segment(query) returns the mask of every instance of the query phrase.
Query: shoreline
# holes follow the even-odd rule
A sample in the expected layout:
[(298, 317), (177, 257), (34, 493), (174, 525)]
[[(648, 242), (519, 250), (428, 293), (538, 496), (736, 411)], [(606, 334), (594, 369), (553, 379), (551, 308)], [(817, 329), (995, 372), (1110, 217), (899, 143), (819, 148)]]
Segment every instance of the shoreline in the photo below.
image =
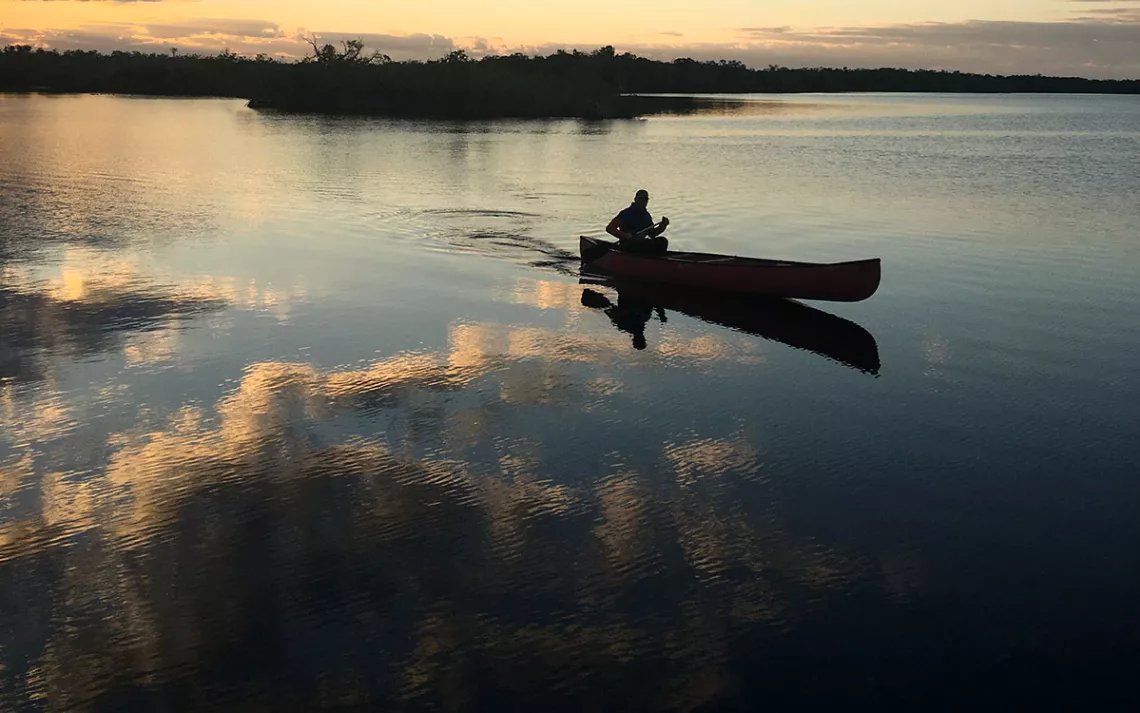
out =
[(0, 52), (0, 92), (59, 95), (74, 94), (105, 94), (125, 96), (245, 99), (250, 109), (279, 111), (283, 113), (428, 119), (571, 118), (592, 120), (633, 119), (661, 113), (691, 112), (702, 94), (731, 100), (734, 95), (877, 94), (1031, 94), (1140, 95), (1140, 79), (1095, 79), (1033, 75), (985, 75), (937, 70), (768, 67), (756, 70), (734, 61), (703, 62), (682, 58), (670, 62), (614, 53), (611, 46), (588, 54), (560, 51), (547, 57), (520, 55), (471, 59), (460, 51), (439, 60), (402, 62), (337, 53), (298, 61), (240, 57), (229, 52), (215, 56), (43, 50), (24, 45), (10, 45)]

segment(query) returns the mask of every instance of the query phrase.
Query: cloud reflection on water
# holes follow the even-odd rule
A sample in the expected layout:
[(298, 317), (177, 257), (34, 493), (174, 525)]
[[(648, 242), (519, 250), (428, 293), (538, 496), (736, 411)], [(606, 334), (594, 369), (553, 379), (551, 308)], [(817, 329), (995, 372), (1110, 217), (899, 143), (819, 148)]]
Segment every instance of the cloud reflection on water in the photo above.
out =
[[(787, 623), (858, 582), (879, 577), (871, 564), (785, 526), (768, 495), (758, 447), (743, 434), (676, 433), (658, 446), (656, 458), (635, 457), (614, 441), (603, 452), (583, 454), (573, 478), (546, 443), (503, 427), (501, 419), (530, 410), (544, 422), (574, 411), (578, 418), (609, 419), (603, 400), (625, 387), (615, 373), (581, 375), (624, 352), (624, 338), (615, 332), (579, 333), (495, 323), (457, 323), (451, 329), (447, 350), (394, 354), (359, 368), (324, 370), (305, 362), (262, 361), (249, 365), (236, 388), (210, 407), (186, 405), (156, 427), (128, 427), (111, 435), (85, 472), (48, 472), (29, 454), (5, 465), (0, 480), (11, 499), (0, 528), (0, 576), (36, 607), (6, 608), (6, 628), (16, 632), (0, 663), (5, 691), (46, 695), (55, 709), (154, 704), (155, 696), (188, 695), (191, 707), (215, 702), (322, 705), (394, 701), (431, 707), (509, 702), (586, 705), (633, 697), (631, 703), (680, 710), (732, 699), (744, 683), (729, 662), (735, 641)], [(707, 334), (702, 340), (661, 339), (652, 357), (687, 365), (739, 353)], [(521, 299), (568, 309), (578, 291), (537, 284), (517, 292)], [(645, 675), (660, 685), (630, 693), (625, 683)]]
[[(14, 268), (0, 269), (0, 331), (5, 336), (0, 351), (0, 383), (38, 381), (47, 378), (52, 357), (79, 359), (96, 354), (118, 350), (131, 333), (177, 330), (183, 319), (225, 309), (230, 303), (227, 295), (203, 288), (174, 290), (149, 282), (130, 269), (89, 272), (63, 267), (60, 280), (35, 281)], [(139, 350), (134, 358), (144, 358)]]

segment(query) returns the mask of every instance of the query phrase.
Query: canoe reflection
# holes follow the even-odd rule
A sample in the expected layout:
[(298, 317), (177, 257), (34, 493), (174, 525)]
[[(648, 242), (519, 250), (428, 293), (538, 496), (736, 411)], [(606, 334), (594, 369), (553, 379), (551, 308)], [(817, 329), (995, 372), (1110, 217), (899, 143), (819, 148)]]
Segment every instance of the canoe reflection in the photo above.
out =
[(792, 300), (729, 296), (590, 274), (580, 276), (580, 283), (613, 289), (616, 293), (616, 302), (595, 289), (584, 288), (581, 301), (584, 306), (603, 310), (618, 329), (631, 335), (634, 348), (643, 350), (646, 346), (645, 327), (655, 314), (662, 323), (667, 321), (667, 309), (705, 321), (762, 337), (796, 348), (812, 352), (863, 372), (878, 375), (881, 366), (876, 339), (865, 328), (851, 321)]

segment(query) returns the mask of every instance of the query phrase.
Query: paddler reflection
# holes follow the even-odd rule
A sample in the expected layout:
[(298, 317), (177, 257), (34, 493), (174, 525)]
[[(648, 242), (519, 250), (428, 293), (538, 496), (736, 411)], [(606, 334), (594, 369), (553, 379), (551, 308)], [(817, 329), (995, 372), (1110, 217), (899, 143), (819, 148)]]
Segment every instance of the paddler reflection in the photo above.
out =
[(662, 323), (667, 321), (664, 309), (625, 291), (617, 291), (617, 303), (613, 302), (605, 295), (586, 287), (583, 291), (581, 301), (584, 306), (602, 309), (618, 329), (631, 335), (633, 348), (641, 350), (647, 347), (645, 328), (655, 312)]

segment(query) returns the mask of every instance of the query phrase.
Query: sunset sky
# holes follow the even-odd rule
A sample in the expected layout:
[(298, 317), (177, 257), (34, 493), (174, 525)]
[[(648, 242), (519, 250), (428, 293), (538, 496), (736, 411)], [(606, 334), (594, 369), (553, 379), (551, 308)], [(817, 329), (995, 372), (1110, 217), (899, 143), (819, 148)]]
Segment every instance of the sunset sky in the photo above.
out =
[(605, 44), (651, 58), (738, 59), (752, 66), (894, 66), (996, 73), (1032, 73), (1140, 79), (1140, 0), (960, 0), (953, 2), (926, 0), (771, 0), (767, 2), (732, 0), (678, 1), (550, 0), (526, 3), (515, 0), (425, 0), (403, 4), (341, 0), (306, 2), (299, 0), (158, 0), (131, 2), (108, 0), (0, 0), (0, 44), (25, 43), (60, 49), (131, 49), (212, 53), (228, 48), (242, 54), (301, 55), (307, 47), (302, 38), (313, 33), (326, 42), (355, 37), (397, 59), (433, 58), (460, 47), (472, 54), (523, 52), (547, 54), (559, 48), (589, 50)]

